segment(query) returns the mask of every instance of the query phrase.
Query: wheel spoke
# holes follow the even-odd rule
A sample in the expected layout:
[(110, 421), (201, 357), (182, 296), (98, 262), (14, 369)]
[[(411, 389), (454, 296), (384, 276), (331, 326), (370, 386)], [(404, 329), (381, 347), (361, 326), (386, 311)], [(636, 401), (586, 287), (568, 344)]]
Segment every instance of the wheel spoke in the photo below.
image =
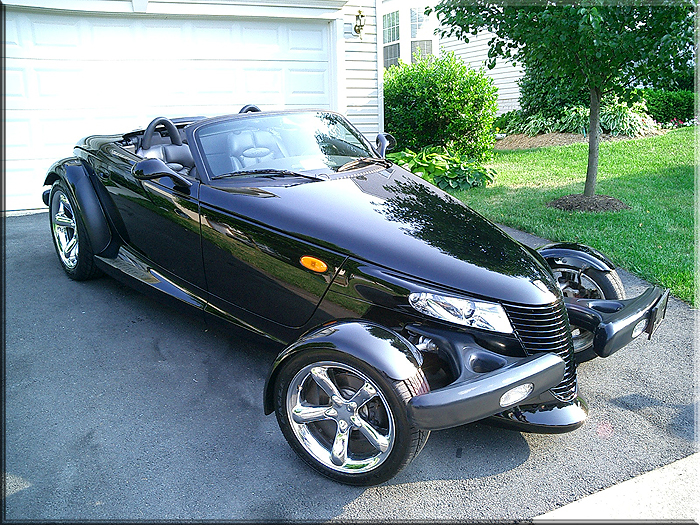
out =
[(70, 257), (73, 253), (74, 251), (77, 247), (77, 237), (75, 234), (65, 246), (63, 250), (66, 257)]
[(302, 424), (306, 424), (328, 419), (329, 419), (328, 411), (333, 409), (328, 406), (307, 406), (299, 404), (292, 410), (292, 417), (295, 423)]
[(61, 212), (58, 212), (54, 217), (54, 224), (61, 227), (68, 228), (75, 228), (75, 221)]
[(365, 420), (358, 417), (360, 425), (359, 429), (363, 436), (377, 449), (381, 452), (386, 452), (389, 447), (389, 439), (385, 436), (381, 434)]
[(347, 457), (349, 440), (349, 435), (351, 427), (341, 420), (338, 424), (336, 435), (333, 444), (331, 452), (331, 459), (332, 463), (338, 466), (343, 466), (346, 462), (348, 458)]
[(377, 393), (375, 389), (369, 382), (365, 382), (363, 386), (355, 393), (350, 401), (356, 403), (357, 407), (360, 408), (371, 399), (377, 395)]
[(328, 375), (328, 371), (327, 367), (315, 367), (311, 369), (311, 374), (314, 380), (318, 385), (331, 399), (336, 396), (342, 400), (342, 396), (333, 382)]

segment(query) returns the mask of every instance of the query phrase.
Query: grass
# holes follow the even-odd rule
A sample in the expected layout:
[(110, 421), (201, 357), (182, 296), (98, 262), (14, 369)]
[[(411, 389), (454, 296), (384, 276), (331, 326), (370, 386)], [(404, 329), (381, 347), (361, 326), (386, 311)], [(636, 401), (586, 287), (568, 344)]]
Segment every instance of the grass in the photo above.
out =
[(664, 135), (601, 144), (596, 193), (619, 198), (632, 209), (614, 212), (568, 212), (546, 207), (547, 203), (561, 196), (583, 192), (587, 162), (588, 144), (541, 148), (533, 150), (498, 152), (489, 166), (497, 171), (496, 182), (490, 186), (455, 192), (455, 196), (491, 220), (555, 241), (575, 241), (594, 247), (606, 254), (618, 265), (650, 282), (669, 288), (674, 296), (696, 305), (694, 274), (694, 208), (695, 127), (672, 130)]

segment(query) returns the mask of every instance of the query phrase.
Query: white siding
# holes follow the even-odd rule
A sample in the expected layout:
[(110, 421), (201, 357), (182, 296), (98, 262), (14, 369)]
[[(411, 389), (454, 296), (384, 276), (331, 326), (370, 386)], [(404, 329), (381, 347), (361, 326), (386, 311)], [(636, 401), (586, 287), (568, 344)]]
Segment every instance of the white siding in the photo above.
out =
[(362, 39), (345, 31), (344, 69), (345, 93), (345, 111), (350, 121), (360, 129), (372, 143), (380, 127), (380, 115), (377, 44), (377, 24), (375, 0), (350, 0), (343, 9), (343, 17), (345, 28), (350, 28), (354, 25), (356, 13), (361, 10), (366, 17)]
[(519, 88), (516, 82), (523, 76), (523, 69), (518, 65), (499, 57), (493, 70), (486, 67), (486, 61), (488, 57), (488, 43), (491, 38), (492, 34), (487, 32), (483, 32), (475, 36), (470, 36), (469, 44), (452, 37), (440, 39), (440, 48), (447, 52), (452, 51), (474, 69), (484, 68), (485, 74), (494, 79), (494, 83), (499, 88), (498, 95), (499, 114), (515, 109), (519, 109)]

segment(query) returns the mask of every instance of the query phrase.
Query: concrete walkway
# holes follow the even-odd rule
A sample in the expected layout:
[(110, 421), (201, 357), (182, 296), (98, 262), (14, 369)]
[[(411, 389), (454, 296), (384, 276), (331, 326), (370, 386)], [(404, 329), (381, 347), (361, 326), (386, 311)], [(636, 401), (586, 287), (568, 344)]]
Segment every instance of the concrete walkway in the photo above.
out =
[(698, 483), (698, 473), (700, 469), (700, 453), (696, 453), (688, 457), (588, 496), (535, 518), (534, 523), (571, 520), (581, 521), (594, 520), (667, 520), (700, 523), (700, 495)]

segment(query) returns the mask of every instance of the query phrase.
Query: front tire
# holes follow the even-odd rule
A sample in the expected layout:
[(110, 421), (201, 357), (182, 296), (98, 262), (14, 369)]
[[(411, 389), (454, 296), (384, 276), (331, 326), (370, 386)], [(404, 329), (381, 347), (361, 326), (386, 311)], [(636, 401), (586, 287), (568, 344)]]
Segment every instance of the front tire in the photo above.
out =
[[(625, 299), (624, 287), (616, 270), (612, 270), (605, 272), (590, 268), (581, 273), (577, 270), (564, 267), (552, 267), (552, 270), (564, 297), (595, 299), (620, 300)], [(574, 354), (576, 363), (586, 362), (598, 356), (593, 349), (594, 333), (571, 324), (574, 347)]]
[(93, 254), (83, 221), (80, 215), (76, 204), (62, 179), (57, 181), (52, 185), (49, 203), (49, 216), (53, 243), (61, 265), (68, 276), (74, 280), (86, 280), (99, 275), (99, 270), (94, 264)]
[(343, 483), (363, 486), (379, 484), (393, 477), (416, 457), (427, 441), (430, 432), (415, 427), (408, 418), (406, 407), (412, 397), (430, 391), (422, 370), (418, 369), (413, 377), (403, 381), (392, 381), (361, 360), (332, 350), (320, 350), (300, 354), (292, 358), (279, 373), (275, 386), (275, 410), (278, 423), (288, 443), (306, 463), (325, 476)]

